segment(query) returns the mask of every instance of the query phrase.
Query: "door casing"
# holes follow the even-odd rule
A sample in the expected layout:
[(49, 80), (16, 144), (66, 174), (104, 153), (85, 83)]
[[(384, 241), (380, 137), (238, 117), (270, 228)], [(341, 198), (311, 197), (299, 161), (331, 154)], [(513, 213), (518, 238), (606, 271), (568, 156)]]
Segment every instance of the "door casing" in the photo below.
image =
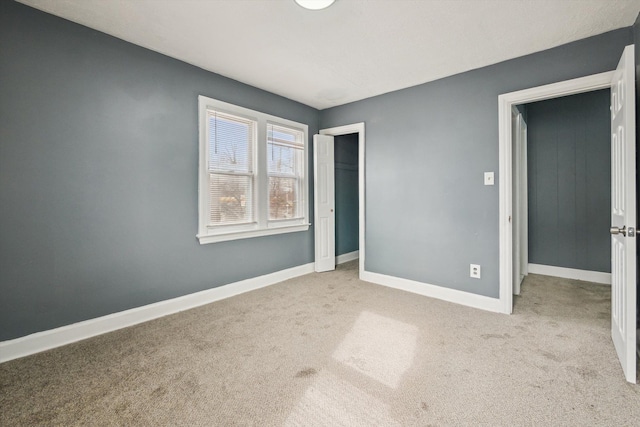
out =
[[(318, 132), (323, 135), (337, 136), (356, 133), (358, 134), (358, 174), (359, 200), (358, 204), (359, 208), (359, 277), (361, 277), (364, 271), (365, 261), (365, 231), (366, 227), (365, 220), (365, 163), (365, 123), (362, 122), (353, 124), (323, 129)], [(318, 191), (314, 187), (314, 203), (317, 202)], [(335, 240), (335, 235), (328, 237)]]
[(499, 95), (498, 99), (499, 109), (499, 228), (500, 305), (502, 313), (511, 314), (513, 309), (513, 292), (514, 288), (513, 277), (513, 215), (518, 213), (513, 211), (513, 181), (512, 108), (519, 104), (534, 102), (603, 89), (609, 89), (614, 71), (584, 77)]

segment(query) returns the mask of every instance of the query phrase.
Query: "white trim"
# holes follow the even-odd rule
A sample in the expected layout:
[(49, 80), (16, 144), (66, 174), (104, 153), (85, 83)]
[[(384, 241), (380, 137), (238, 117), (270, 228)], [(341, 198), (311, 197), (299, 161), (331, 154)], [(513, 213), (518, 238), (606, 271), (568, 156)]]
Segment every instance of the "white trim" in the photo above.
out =
[(515, 105), (608, 88), (610, 87), (613, 71), (593, 75), (504, 94), (498, 96), (499, 112), (499, 236), (500, 294), (501, 312), (510, 314), (513, 308), (512, 253), (512, 224), (510, 220), (512, 207), (512, 175), (511, 108)]
[(611, 273), (584, 270), (546, 265), (542, 265), (529, 263), (528, 265), (529, 273), (571, 279), (579, 280), (602, 284), (611, 285)]
[(275, 226), (263, 229), (244, 231), (237, 231), (225, 233), (206, 235), (198, 235), (199, 243), (204, 244), (249, 238), (265, 236), (302, 231), (307, 231), (311, 224), (299, 224), (297, 225)]
[(502, 306), (499, 299), (484, 296), (467, 292), (443, 287), (382, 274), (365, 271), (362, 275), (361, 280), (405, 291), (424, 296), (438, 299), (453, 303), (493, 312), (502, 312)]
[(343, 254), (336, 257), (336, 263), (339, 264), (345, 263), (359, 258), (359, 251), (357, 250), (352, 252)]
[(6, 341), (0, 342), (0, 363), (37, 353), (113, 331), (193, 308), (278, 283), (293, 278), (308, 274), (313, 272), (314, 264), (309, 263), (303, 265), (248, 279), (226, 285), (155, 303), (53, 329)]
[(365, 234), (366, 226), (365, 221), (366, 217), (365, 212), (365, 180), (366, 176), (365, 171), (365, 122), (358, 123), (330, 128), (320, 130), (319, 133), (323, 135), (328, 135), (335, 136), (358, 133), (358, 149), (359, 169), (358, 171), (359, 175), (358, 179), (359, 185), (359, 278), (363, 280), (365, 261)]

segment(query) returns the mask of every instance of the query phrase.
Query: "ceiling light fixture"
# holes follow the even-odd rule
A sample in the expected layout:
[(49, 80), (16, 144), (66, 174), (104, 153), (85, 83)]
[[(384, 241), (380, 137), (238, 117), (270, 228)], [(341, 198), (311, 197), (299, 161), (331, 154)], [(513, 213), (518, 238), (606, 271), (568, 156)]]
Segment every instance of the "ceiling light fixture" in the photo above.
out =
[(311, 10), (319, 10), (327, 8), (335, 2), (335, 0), (295, 0), (296, 3), (302, 7)]

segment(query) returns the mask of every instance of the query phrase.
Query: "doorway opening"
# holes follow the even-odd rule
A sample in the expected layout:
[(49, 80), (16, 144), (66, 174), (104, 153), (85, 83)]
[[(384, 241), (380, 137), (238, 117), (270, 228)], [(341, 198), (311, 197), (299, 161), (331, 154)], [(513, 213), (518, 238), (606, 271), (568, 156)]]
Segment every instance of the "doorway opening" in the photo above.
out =
[(314, 207), (315, 257), (316, 271), (327, 271), (335, 269), (336, 264), (358, 259), (359, 278), (363, 275), (365, 263), (365, 130), (364, 123), (353, 124), (320, 130), (319, 135), (314, 136)]
[[(500, 167), (499, 171), (500, 205), (500, 297), (503, 312), (510, 314), (513, 309), (513, 294), (517, 289), (515, 284), (520, 282), (522, 266), (526, 263), (522, 256), (522, 248), (528, 245), (524, 234), (529, 232), (523, 225), (527, 222), (524, 197), (519, 198), (513, 196), (521, 193), (515, 186), (523, 187), (523, 169), (516, 170), (518, 162), (513, 160), (523, 160), (523, 151), (519, 147), (517, 159), (513, 143), (514, 130), (513, 125), (517, 105), (524, 104), (610, 88), (614, 72), (608, 72), (595, 75), (505, 94), (499, 96)], [(528, 267), (524, 267), (525, 273)]]
[(609, 232), (611, 217), (611, 154), (610, 89), (603, 89), (578, 94), (518, 105), (512, 109), (513, 197), (512, 219), (513, 223), (513, 294), (520, 295), (520, 283), (529, 272), (544, 275), (611, 285), (611, 240)]
[(610, 177), (611, 199), (610, 209), (611, 275), (611, 337), (627, 381), (635, 384), (637, 351), (636, 322), (637, 263), (636, 254), (636, 193), (635, 74), (634, 45), (625, 48), (615, 71), (585, 77), (505, 94), (499, 96), (499, 168), (500, 172), (499, 201), (500, 295), (500, 304), (504, 313), (512, 313), (513, 306), (514, 276), (519, 280), (518, 263), (514, 263), (514, 247), (520, 237), (514, 223), (518, 223), (520, 209), (514, 209), (514, 164), (512, 140), (512, 108), (516, 105), (609, 88), (611, 99), (610, 109), (611, 125), (611, 173)]
[(358, 133), (339, 135), (334, 137), (334, 165), (335, 177), (334, 190), (335, 200), (335, 246), (336, 264), (341, 264), (359, 258), (359, 231), (358, 180)]

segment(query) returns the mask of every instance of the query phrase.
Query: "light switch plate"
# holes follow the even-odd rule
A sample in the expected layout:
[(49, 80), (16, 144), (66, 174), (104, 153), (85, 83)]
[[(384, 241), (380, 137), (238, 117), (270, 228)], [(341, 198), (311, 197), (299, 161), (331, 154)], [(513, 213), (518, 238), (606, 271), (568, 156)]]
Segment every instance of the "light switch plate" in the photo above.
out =
[(493, 186), (494, 184), (494, 172), (485, 172), (484, 175), (484, 185), (489, 185)]

